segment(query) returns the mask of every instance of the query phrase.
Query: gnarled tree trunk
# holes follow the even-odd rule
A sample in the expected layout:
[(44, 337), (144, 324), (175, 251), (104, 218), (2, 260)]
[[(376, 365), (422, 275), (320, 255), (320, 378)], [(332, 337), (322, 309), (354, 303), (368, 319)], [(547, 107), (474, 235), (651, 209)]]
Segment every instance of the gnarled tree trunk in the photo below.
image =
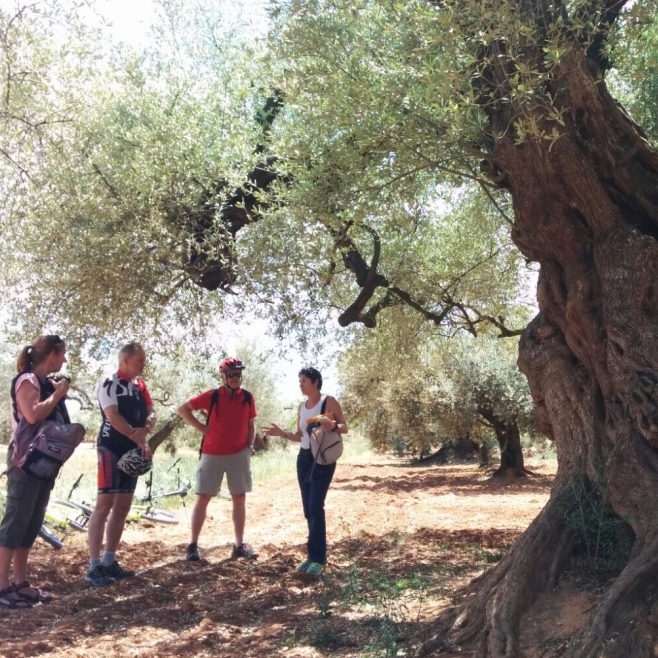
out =
[(500, 467), (495, 471), (494, 476), (503, 476), (511, 474), (517, 477), (524, 477), (526, 474), (518, 424), (515, 420), (501, 419), (490, 409), (479, 406), (478, 410), (481, 416), (487, 421), (494, 431), (500, 448)]
[[(540, 314), (530, 325), (520, 343), (519, 365), (528, 378), (542, 428), (556, 442), (559, 465), (551, 497), (544, 510), (500, 563), (473, 584), (464, 604), (443, 616), (443, 629), (454, 644), (477, 643), (478, 658), (518, 658), (521, 617), (539, 593), (553, 587), (574, 542), (560, 507), (560, 496), (573, 482), (585, 480), (601, 490), (609, 507), (631, 527), (635, 539), (629, 561), (564, 655), (570, 658), (641, 658), (655, 656), (654, 643), (658, 627), (658, 368), (658, 157), (610, 95), (587, 54), (576, 43), (560, 65), (550, 92), (565, 121), (564, 133), (554, 144), (539, 140), (518, 145), (509, 131), (495, 143), (492, 162), (512, 194), (515, 211), (513, 239), (526, 257), (541, 264), (538, 291)], [(493, 109), (489, 117), (495, 130), (504, 119)]]

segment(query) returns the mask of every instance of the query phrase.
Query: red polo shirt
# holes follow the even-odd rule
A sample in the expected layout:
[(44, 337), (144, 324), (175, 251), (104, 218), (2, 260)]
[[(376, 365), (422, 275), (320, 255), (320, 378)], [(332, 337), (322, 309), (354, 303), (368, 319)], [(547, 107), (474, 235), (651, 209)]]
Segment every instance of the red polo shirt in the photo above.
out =
[[(245, 449), (248, 445), (248, 434), (249, 420), (257, 416), (254, 398), (252, 394), (250, 404), (245, 403), (244, 393), (241, 388), (233, 397), (224, 385), (219, 390), (219, 399), (213, 408), (209, 423), (209, 428), (203, 442), (202, 454), (227, 455), (235, 454)], [(194, 411), (203, 410), (208, 412), (210, 408), (213, 388), (191, 399), (190, 404)]]

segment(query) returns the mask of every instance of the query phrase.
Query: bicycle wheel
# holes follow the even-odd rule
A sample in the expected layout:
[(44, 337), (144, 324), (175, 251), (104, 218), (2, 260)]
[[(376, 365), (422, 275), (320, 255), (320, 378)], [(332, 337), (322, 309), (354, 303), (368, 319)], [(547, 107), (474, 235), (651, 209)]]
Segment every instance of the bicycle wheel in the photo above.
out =
[(77, 503), (70, 501), (57, 499), (50, 501), (50, 505), (51, 504), (70, 508), (91, 516), (93, 511), (93, 507), (85, 504)]
[(141, 513), (141, 517), (146, 520), (149, 520), (154, 522), (170, 524), (175, 524), (179, 523), (179, 519), (173, 514), (164, 510), (153, 508), (154, 509), (147, 510)]
[(69, 519), (69, 525), (74, 529), (81, 532), (87, 532), (87, 525), (90, 517), (84, 516), (80, 516), (73, 519)]
[(45, 525), (42, 525), (39, 531), (38, 536), (51, 546), (56, 550), (60, 550), (62, 548), (63, 544), (61, 540)]
[(84, 532), (87, 528), (87, 525), (94, 509), (89, 506), (68, 501), (56, 499), (50, 502), (49, 506), (68, 508), (65, 513), (66, 519), (69, 525), (76, 530)]

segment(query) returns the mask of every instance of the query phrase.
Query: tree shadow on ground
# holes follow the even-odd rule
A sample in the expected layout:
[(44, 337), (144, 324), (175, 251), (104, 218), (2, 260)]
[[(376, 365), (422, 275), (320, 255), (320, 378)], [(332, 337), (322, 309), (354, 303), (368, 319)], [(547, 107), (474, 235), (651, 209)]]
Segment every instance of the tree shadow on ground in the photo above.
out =
[(152, 540), (131, 548), (151, 562), (136, 578), (97, 590), (87, 588), (81, 579), (86, 557), (82, 546), (75, 548), (50, 571), (50, 584), (59, 597), (52, 604), (27, 611), (0, 611), (0, 623), (4, 625), (3, 656), (10, 658), (41, 655), (130, 656), (277, 656), (295, 648), (311, 647), (323, 656), (362, 656), (365, 647), (380, 648), (387, 642), (400, 646), (422, 631), (422, 624), (431, 622), (439, 608), (448, 605), (453, 590), (498, 560), (520, 532), (509, 530), (461, 530), (456, 532), (422, 529), (407, 535), (394, 532), (381, 536), (362, 534), (333, 544), (328, 567), (322, 580), (301, 576), (294, 571), (301, 546), (263, 547), (263, 559), (252, 562), (223, 560), (192, 563), (174, 557), (183, 553), (185, 545)]
[(510, 479), (486, 477), (483, 472), (471, 467), (467, 472), (463, 466), (443, 466), (430, 469), (384, 476), (359, 475), (355, 477), (344, 476), (337, 470), (332, 487), (348, 491), (366, 490), (394, 495), (399, 493), (423, 490), (437, 490), (444, 489), (445, 493), (460, 494), (471, 496), (496, 494), (531, 493), (547, 493), (553, 480), (553, 475), (537, 475), (521, 479)]

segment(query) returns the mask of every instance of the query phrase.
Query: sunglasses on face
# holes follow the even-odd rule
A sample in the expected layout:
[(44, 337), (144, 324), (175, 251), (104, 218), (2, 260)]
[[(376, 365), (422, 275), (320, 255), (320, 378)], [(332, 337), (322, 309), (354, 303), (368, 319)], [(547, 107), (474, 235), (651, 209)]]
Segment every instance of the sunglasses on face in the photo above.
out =
[(242, 377), (242, 373), (238, 371), (239, 372), (228, 372), (226, 373), (226, 377), (229, 379), (241, 378)]

